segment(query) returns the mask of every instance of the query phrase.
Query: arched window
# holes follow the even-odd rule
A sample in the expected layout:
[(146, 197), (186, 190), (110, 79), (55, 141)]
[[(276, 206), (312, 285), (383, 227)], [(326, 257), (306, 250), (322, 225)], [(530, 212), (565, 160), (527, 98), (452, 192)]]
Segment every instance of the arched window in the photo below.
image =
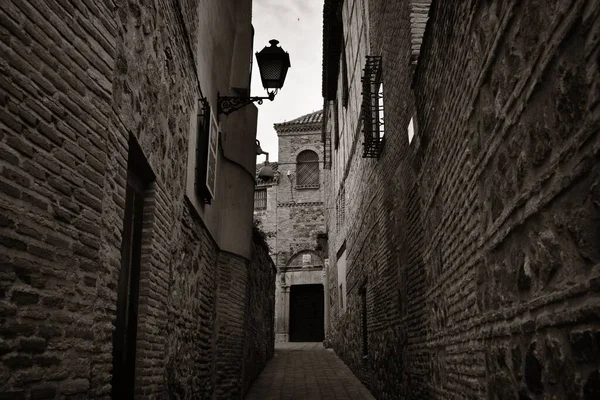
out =
[(296, 175), (296, 186), (300, 188), (315, 188), (319, 187), (319, 162), (317, 153), (310, 150), (304, 150), (297, 156)]

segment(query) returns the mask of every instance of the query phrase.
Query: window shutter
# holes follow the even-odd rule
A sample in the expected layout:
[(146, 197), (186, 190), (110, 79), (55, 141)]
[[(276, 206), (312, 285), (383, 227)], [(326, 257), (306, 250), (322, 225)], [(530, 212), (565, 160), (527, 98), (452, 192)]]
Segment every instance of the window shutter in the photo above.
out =
[(203, 203), (208, 204), (215, 198), (216, 190), (218, 131), (218, 125), (209, 105), (207, 99), (199, 99), (198, 112), (196, 159), (195, 180), (195, 186), (196, 194)]
[(211, 119), (210, 128), (209, 147), (207, 163), (207, 175), (206, 179), (207, 183), (207, 188), (213, 200), (216, 196), (216, 186), (217, 168), (218, 146), (218, 137), (219, 133), (218, 128), (218, 124), (214, 115), (211, 112)]

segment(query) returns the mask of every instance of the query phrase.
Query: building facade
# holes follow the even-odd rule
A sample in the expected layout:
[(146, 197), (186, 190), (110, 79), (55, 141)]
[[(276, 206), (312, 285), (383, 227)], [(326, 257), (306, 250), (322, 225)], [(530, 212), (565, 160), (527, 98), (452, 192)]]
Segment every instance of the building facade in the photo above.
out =
[(323, 149), (321, 144), (322, 112), (318, 111), (286, 122), (274, 124), (279, 139), (278, 162), (271, 164), (275, 171), (275, 178), (268, 182), (257, 179), (255, 190), (254, 216), (267, 238), (277, 269), (275, 296), (275, 322), (276, 338), (277, 342), (298, 341), (323, 341), (325, 334), (326, 304), (328, 297), (324, 287), (324, 270), (327, 254), (323, 239), (325, 235), (323, 192), (324, 187), (322, 167)]
[(217, 94), (249, 95), (253, 38), (250, 0), (162, 1), (137, 1), (122, 2), (9, 0), (0, 2), (0, 235), (0, 398), (87, 398), (91, 399), (240, 398), (273, 353), (274, 266), (261, 239), (253, 236), (252, 221), (255, 155), (252, 151), (256, 133), (257, 108), (251, 105), (229, 116), (218, 114)]
[(446, 399), (455, 398), (524, 399), (549, 398), (593, 399), (600, 394), (600, 371), (598, 367), (600, 249), (599, 217), (600, 81), (598, 58), (600, 8), (590, 1), (519, 1), (325, 0), (323, 68), (325, 185), (325, 203), (329, 253), (328, 287), (331, 300), (329, 338), (333, 348), (379, 399)]

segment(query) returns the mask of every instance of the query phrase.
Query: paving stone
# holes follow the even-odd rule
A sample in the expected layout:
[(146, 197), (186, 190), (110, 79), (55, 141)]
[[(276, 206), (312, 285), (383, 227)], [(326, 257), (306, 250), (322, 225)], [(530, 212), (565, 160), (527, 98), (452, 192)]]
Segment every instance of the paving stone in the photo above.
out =
[(250, 389), (245, 400), (303, 400), (338, 399), (351, 400), (374, 399), (365, 386), (352, 374), (350, 370), (337, 356), (332, 349), (325, 349), (321, 343), (297, 343), (290, 342), (276, 344), (274, 357), (267, 365)]

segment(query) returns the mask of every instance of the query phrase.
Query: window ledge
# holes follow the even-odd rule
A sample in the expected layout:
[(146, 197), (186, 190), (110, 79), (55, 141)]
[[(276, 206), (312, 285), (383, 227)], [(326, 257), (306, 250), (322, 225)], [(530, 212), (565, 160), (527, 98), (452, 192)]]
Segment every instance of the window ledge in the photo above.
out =
[(309, 185), (297, 185), (294, 187), (298, 190), (304, 190), (315, 189), (319, 189), (320, 187), (320, 185), (318, 184), (313, 184)]

